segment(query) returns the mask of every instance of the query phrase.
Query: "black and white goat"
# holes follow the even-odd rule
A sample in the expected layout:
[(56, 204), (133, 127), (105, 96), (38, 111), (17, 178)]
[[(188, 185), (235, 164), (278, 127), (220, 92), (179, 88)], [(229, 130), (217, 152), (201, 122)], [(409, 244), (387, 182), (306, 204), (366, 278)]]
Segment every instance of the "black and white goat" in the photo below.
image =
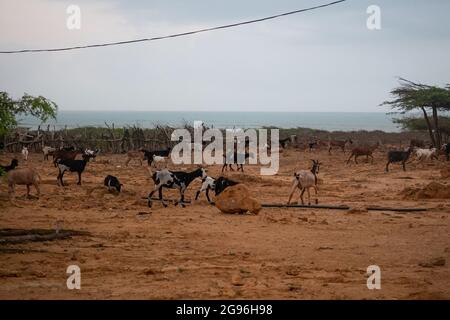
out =
[(124, 185), (120, 183), (117, 177), (111, 175), (107, 175), (104, 180), (104, 184), (108, 189), (110, 191), (115, 189), (116, 191), (120, 193), (121, 189), (121, 187)]
[(222, 192), (228, 187), (239, 184), (239, 182), (234, 181), (225, 177), (220, 176), (222, 177), (217, 178), (215, 182), (215, 189), (214, 187), (215, 194), (216, 196), (220, 194)]
[[(180, 199), (179, 203), (184, 207), (184, 193), (189, 185), (194, 179), (199, 178), (203, 178), (207, 176), (205, 168), (199, 168), (191, 172), (175, 171), (170, 171), (166, 169), (154, 172), (152, 176), (155, 186), (153, 191), (148, 195), (148, 206), (151, 207), (152, 205), (152, 196), (157, 190), (159, 194), (159, 199), (165, 207), (167, 207), (163, 199), (162, 188), (179, 189), (180, 193)], [(178, 201), (174, 204), (177, 205)]]
[(73, 172), (77, 172), (78, 174), (78, 180), (77, 184), (81, 186), (81, 175), (85, 168), (87, 163), (89, 160), (89, 156), (83, 155), (83, 160), (63, 159), (61, 159), (57, 160), (57, 166), (59, 170), (59, 175), (58, 173), (57, 179), (58, 185), (63, 186), (64, 186), (63, 177), (64, 173), (67, 171)]
[(414, 148), (410, 147), (405, 151), (403, 151), (393, 150), (388, 152), (388, 161), (386, 165), (385, 172), (389, 172), (389, 164), (392, 163), (400, 162), (402, 163), (403, 171), (406, 171), (405, 164), (406, 162), (409, 158), (413, 149)]
[(100, 151), (99, 149), (91, 150), (93, 149), (85, 149), (84, 152), (84, 156), (85, 154), (88, 158), (88, 162), (90, 159), (94, 159), (92, 160), (95, 161), (96, 157)]
[(155, 159), (160, 160), (162, 159), (160, 158), (165, 158), (169, 157), (171, 152), (171, 148), (169, 147), (168, 149), (162, 150), (148, 151), (143, 149), (140, 151), (144, 153), (144, 155), (143, 159), (146, 160), (147, 160), (149, 166), (151, 166)]
[(202, 192), (205, 192), (208, 202), (211, 203), (211, 201), (209, 197), (209, 191), (211, 190), (215, 190), (215, 179), (209, 176), (205, 176), (207, 177), (202, 178), (202, 184), (200, 188), (196, 193), (195, 200), (197, 200), (199, 196)]

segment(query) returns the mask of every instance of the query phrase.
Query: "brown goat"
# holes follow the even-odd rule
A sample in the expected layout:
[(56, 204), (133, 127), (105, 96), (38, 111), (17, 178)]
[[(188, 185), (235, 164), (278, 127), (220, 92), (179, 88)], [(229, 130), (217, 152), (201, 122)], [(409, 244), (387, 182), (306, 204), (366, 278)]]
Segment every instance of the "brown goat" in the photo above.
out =
[(360, 146), (353, 148), (350, 156), (347, 161), (347, 165), (349, 163), (353, 156), (356, 164), (358, 164), (357, 159), (360, 156), (366, 156), (366, 160), (367, 162), (370, 155), (371, 159), (371, 163), (373, 164), (373, 152), (381, 145), (378, 141), (375, 145), (369, 146)]
[(40, 178), (39, 174), (34, 169), (30, 168), (20, 168), (9, 171), (7, 177), (9, 189), (10, 198), (14, 195), (15, 191), (15, 185), (27, 185), (27, 197), (31, 196), (30, 195), (30, 186), (32, 185), (36, 188), (38, 198), (40, 195), (39, 182)]
[(60, 160), (73, 160), (75, 159), (77, 155), (79, 155), (83, 154), (83, 151), (81, 150), (65, 151), (67, 150), (58, 150), (53, 153), (53, 161), (55, 168), (57, 165), (57, 161)]
[(353, 144), (353, 141), (351, 139), (348, 139), (344, 140), (332, 140), (328, 141), (328, 151), (330, 154), (333, 147), (337, 147), (341, 148), (344, 153), (345, 153), (345, 147), (347, 143), (352, 144)]
[(125, 163), (126, 166), (128, 166), (129, 162), (133, 159), (135, 159), (139, 161), (141, 166), (142, 166), (142, 162), (145, 153), (144, 150), (131, 150), (127, 152), (127, 159)]

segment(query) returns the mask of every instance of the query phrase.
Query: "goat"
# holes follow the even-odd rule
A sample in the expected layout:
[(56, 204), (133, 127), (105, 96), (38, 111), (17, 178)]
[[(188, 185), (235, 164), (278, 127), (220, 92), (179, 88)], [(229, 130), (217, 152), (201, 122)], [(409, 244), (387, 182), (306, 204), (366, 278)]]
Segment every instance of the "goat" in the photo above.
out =
[(230, 170), (233, 171), (232, 164), (236, 164), (237, 168), (237, 171), (241, 170), (241, 172), (244, 172), (243, 167), (243, 163), (238, 163), (238, 155), (242, 156), (243, 155), (244, 157), (244, 161), (249, 158), (253, 158), (254, 155), (248, 152), (243, 153), (245, 154), (238, 154), (236, 150), (235, 149), (234, 153), (230, 152), (226, 154), (223, 155), (224, 159), (224, 162), (221, 173), (222, 172), (226, 169), (228, 164)]
[(388, 168), (390, 163), (392, 163), (401, 162), (403, 167), (403, 171), (406, 171), (405, 164), (406, 162), (409, 158), (412, 151), (412, 147), (410, 147), (405, 151), (401, 151), (395, 150), (389, 151), (387, 156), (388, 160), (387, 164), (386, 165), (385, 172), (389, 172)]
[(353, 141), (349, 138), (345, 140), (329, 140), (328, 145), (328, 152), (331, 154), (332, 147), (337, 147), (341, 148), (344, 153), (345, 153), (345, 147), (347, 143), (352, 144), (353, 144)]
[(27, 185), (27, 197), (30, 197), (30, 186), (32, 185), (36, 188), (38, 198), (40, 195), (39, 182), (40, 178), (39, 174), (35, 170), (31, 168), (18, 168), (8, 172), (7, 178), (9, 190), (10, 200), (12, 195), (14, 195), (15, 191), (15, 185)]
[(22, 149), (21, 154), (22, 152), (22, 156), (25, 161), (27, 161), (29, 153), (28, 148), (24, 146)]
[[(152, 164), (155, 160), (154, 156), (166, 158), (170, 156), (171, 149), (170, 147), (164, 150), (149, 151), (141, 149), (144, 154), (143, 160), (147, 160), (149, 166), (153, 165)], [(160, 159), (162, 158), (157, 158)]]
[(425, 149), (414, 147), (413, 149), (417, 160), (421, 161), (425, 160), (434, 159), (432, 158), (438, 159), (437, 154), (437, 148)]
[(312, 150), (319, 147), (318, 142), (316, 141), (312, 141), (308, 142), (309, 153), (310, 152), (312, 152)]
[(17, 159), (12, 159), (10, 165), (5, 165), (7, 166), (0, 165), (0, 167), (4, 172), (8, 172), (14, 169), (18, 166), (19, 163)]
[(63, 186), (64, 186), (63, 177), (65, 171), (76, 172), (78, 173), (78, 180), (77, 184), (81, 186), (81, 175), (84, 170), (86, 165), (89, 160), (89, 156), (83, 155), (83, 160), (64, 159), (64, 160), (60, 159), (57, 164), (59, 171), (57, 178), (58, 185)]
[(442, 144), (441, 150), (445, 153), (446, 157), (446, 160), (449, 161), (450, 161), (450, 143), (448, 143), (443, 145)]
[[(301, 170), (294, 173), (294, 178), (292, 188), (287, 204), (289, 205), (291, 200), (294, 193), (297, 188), (301, 190), (300, 196), (302, 205), (304, 204), (303, 195), (306, 189), (308, 193), (308, 205), (310, 205), (310, 192), (309, 190), (311, 187), (314, 188), (316, 197), (316, 204), (318, 204), (317, 176), (319, 172), (319, 168), (321, 163), (317, 160), (311, 160), (313, 163), (311, 170)], [(300, 200), (299, 203), (300, 205)]]
[(90, 149), (85, 149), (84, 151), (84, 155), (88, 156), (90, 161), (91, 157), (92, 158), (94, 162), (96, 158), (96, 157), (100, 151), (99, 149), (92, 150)]
[[(184, 193), (191, 182), (195, 179), (199, 177), (204, 178), (206, 177), (206, 169), (202, 168), (199, 168), (191, 172), (175, 171), (170, 171), (166, 169), (154, 172), (152, 176), (152, 181), (153, 179), (155, 185), (154, 190), (149, 193), (148, 198), (148, 206), (151, 207), (152, 205), (152, 196), (157, 190), (159, 194), (159, 199), (165, 207), (167, 207), (163, 199), (162, 188), (179, 189), (180, 193), (180, 200), (179, 202), (183, 208), (184, 206)], [(178, 201), (174, 204), (177, 205)]]
[(215, 187), (214, 189), (216, 197), (228, 187), (239, 184), (239, 182), (237, 182), (221, 176), (222, 177), (217, 178), (215, 182)]
[(81, 150), (73, 150), (69, 151), (65, 150), (58, 150), (53, 153), (53, 161), (55, 168), (57, 165), (58, 160), (73, 160), (75, 159), (77, 155), (83, 154), (83, 151)]
[(166, 158), (162, 156), (153, 155), (153, 159), (151, 163), (156, 165), (158, 163), (164, 163), (166, 162)]
[(286, 147), (286, 143), (289, 142), (289, 143), (292, 142), (290, 137), (283, 139), (279, 139), (279, 144), (284, 150)]
[(65, 151), (75, 151), (75, 147), (74, 146), (70, 146), (68, 147), (62, 147), (58, 150)]
[(42, 149), (43, 154), (44, 158), (44, 160), (48, 160), (48, 156), (51, 155), (53, 155), (56, 150), (57, 149), (49, 146), (44, 146)]
[(215, 179), (211, 177), (207, 176), (203, 178), (202, 179), (202, 183), (201, 187), (197, 192), (195, 198), (195, 200), (197, 200), (200, 194), (200, 193), (205, 192), (208, 202), (211, 203), (209, 196), (209, 190), (215, 190)]
[(354, 160), (356, 164), (358, 164), (357, 159), (360, 156), (366, 156), (366, 160), (367, 162), (370, 155), (371, 159), (371, 163), (373, 164), (373, 160), (374, 160), (373, 156), (373, 152), (381, 145), (378, 141), (375, 145), (369, 146), (361, 146), (353, 148), (350, 156), (347, 161), (347, 165), (349, 163), (352, 157), (354, 157)]
[(128, 166), (129, 162), (133, 159), (135, 159), (139, 161), (141, 166), (142, 166), (142, 161), (144, 157), (144, 152), (146, 151), (142, 149), (140, 150), (131, 150), (127, 152), (127, 159), (125, 163), (126, 166)]
[(109, 192), (111, 189), (115, 189), (116, 191), (120, 193), (121, 189), (121, 187), (124, 185), (120, 183), (117, 177), (111, 175), (107, 175), (104, 180), (104, 185), (108, 188)]

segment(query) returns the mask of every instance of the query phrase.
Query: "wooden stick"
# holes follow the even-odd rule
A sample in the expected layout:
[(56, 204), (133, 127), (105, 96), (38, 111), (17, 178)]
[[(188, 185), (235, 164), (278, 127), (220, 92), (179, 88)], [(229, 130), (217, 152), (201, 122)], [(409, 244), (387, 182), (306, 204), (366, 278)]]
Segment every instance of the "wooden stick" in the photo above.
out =
[(262, 207), (271, 208), (305, 208), (324, 209), (347, 210), (351, 208), (345, 205), (336, 206), (330, 205), (302, 205), (294, 204), (290, 205), (284, 204), (262, 204)]
[[(262, 204), (262, 207), (269, 208), (303, 208), (322, 209), (345, 210), (352, 209), (346, 205), (335, 206), (331, 205), (296, 205), (276, 204)], [(369, 211), (383, 211), (406, 212), (423, 212), (429, 210), (426, 208), (403, 208), (381, 207), (377, 207), (371, 206), (365, 208)]]

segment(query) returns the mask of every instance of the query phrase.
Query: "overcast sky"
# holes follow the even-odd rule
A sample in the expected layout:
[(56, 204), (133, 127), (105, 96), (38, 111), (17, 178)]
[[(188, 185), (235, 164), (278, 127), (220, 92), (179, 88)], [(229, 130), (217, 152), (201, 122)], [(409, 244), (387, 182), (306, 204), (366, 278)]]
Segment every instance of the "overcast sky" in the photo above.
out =
[[(349, 0), (343, 4), (246, 26), (179, 38), (114, 47), (79, 50), (66, 52), (0, 55), (0, 91), (6, 91), (16, 98), (23, 94), (44, 95), (57, 103), (61, 110), (142, 110), (283, 111), (386, 111), (378, 105), (389, 97), (389, 90), (396, 85), (398, 76), (421, 82), (442, 85), (450, 82), (450, 1), (446, 0)], [(331, 0), (247, 0), (161, 0), (157, 1), (95, 0), (0, 0), (0, 50), (69, 46), (156, 36), (252, 19), (324, 3)], [(366, 28), (367, 6), (375, 4), (381, 8), (381, 30), (371, 31)], [(81, 8), (81, 30), (68, 30), (66, 26), (67, 8), (72, 3)]]

